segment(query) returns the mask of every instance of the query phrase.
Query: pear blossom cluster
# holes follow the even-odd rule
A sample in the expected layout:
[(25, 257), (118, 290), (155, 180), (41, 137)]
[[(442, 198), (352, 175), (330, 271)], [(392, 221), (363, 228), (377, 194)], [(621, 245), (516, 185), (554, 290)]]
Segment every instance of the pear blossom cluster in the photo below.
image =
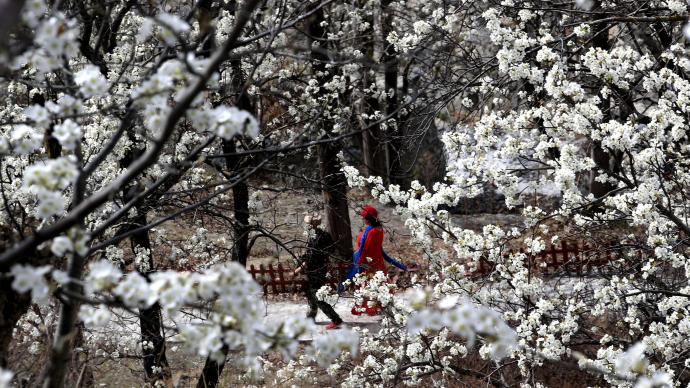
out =
[(4, 369), (0, 369), (0, 388), (10, 388), (11, 386), (12, 379), (14, 375), (12, 371)]
[[(171, 271), (151, 273), (148, 280), (137, 272), (124, 273), (108, 260), (92, 262), (83, 282), (87, 296), (95, 299), (93, 304), (83, 304), (79, 311), (79, 317), (88, 328), (106, 327), (113, 317), (112, 307), (120, 303), (122, 308), (145, 309), (157, 302), (176, 324), (179, 329), (178, 338), (184, 342), (190, 353), (220, 361), (225, 359), (228, 351), (243, 352), (243, 357), (237, 361), (249, 371), (259, 372), (262, 367), (259, 357), (270, 349), (279, 349), (286, 359), (294, 358), (297, 353), (299, 337), (306, 335), (315, 335), (316, 329), (312, 321), (296, 318), (278, 323), (264, 323), (263, 318), (264, 307), (260, 287), (243, 267), (236, 263), (215, 266), (199, 273), (188, 273)], [(39, 267), (15, 265), (11, 272), (13, 289), (21, 293), (30, 292), (35, 303), (45, 303), (53, 290), (47, 278), (49, 274), (57, 286), (64, 285), (73, 280), (62, 271), (46, 266)], [(348, 329), (341, 329), (336, 332), (315, 337), (310, 353), (320, 365), (326, 365), (345, 351), (352, 356), (357, 354), (359, 344), (357, 334)], [(200, 322), (188, 322), (181, 313), (184, 309), (205, 304), (210, 303), (210, 315), (208, 320)]]
[[(346, 387), (382, 384), (451, 385), (461, 379), (456, 369), (474, 352), (486, 360), (509, 362), (527, 383), (541, 366), (570, 362), (583, 341), (597, 349), (588, 359), (578, 358), (578, 367), (617, 386), (659, 387), (680, 385), (690, 350), (688, 236), (690, 72), (686, 2), (679, 0), (640, 2), (561, 1), (547, 8), (534, 1), (447, 2), (442, 0), (331, 2), (322, 10), (305, 10), (304, 1), (271, 1), (252, 17), (220, 66), (208, 68), (240, 18), (232, 9), (206, 10), (165, 2), (99, 9), (81, 1), (55, 7), (42, 0), (27, 0), (3, 55), (0, 137), (0, 222), (9, 251), (37, 230), (41, 241), (33, 252), (15, 257), (0, 278), (47, 310), (68, 285), (83, 289), (79, 317), (87, 328), (110, 329), (119, 313), (158, 306), (175, 329), (174, 342), (197, 356), (223, 362), (229, 353), (250, 374), (276, 367), (281, 384), (318, 383), (317, 370)], [(235, 243), (229, 232), (215, 233), (213, 226), (232, 224), (230, 189), (240, 175), (270, 160), (269, 172), (297, 179), (303, 174), (294, 159), (309, 165), (319, 157), (316, 146), (301, 148), (299, 144), (371, 131), (394, 161), (393, 149), (417, 155), (418, 147), (438, 130), (446, 164), (443, 176), (434, 183), (389, 184), (389, 178), (360, 174), (358, 152), (342, 153), (342, 172), (352, 188), (364, 189), (403, 218), (411, 241), (429, 268), (411, 295), (402, 293), (382, 274), (353, 280), (355, 303), (381, 307), (380, 328), (344, 330), (313, 339), (313, 346), (303, 350), (297, 341), (314, 334), (314, 325), (296, 318), (277, 324), (264, 324), (260, 289), (243, 269), (227, 263)], [(535, 259), (555, 244), (573, 240), (592, 246), (582, 257), (610, 254), (611, 262), (577, 276), (562, 268), (549, 275)], [(470, 228), (460, 225), (452, 210), (488, 191), (497, 193), (519, 222)], [(258, 216), (276, 206), (256, 191), (249, 195), (250, 237), (266, 236)], [(95, 356), (116, 359), (123, 353), (153, 349), (149, 341), (132, 345), (124, 339), (98, 349)], [(90, 210), (54, 234), (50, 229), (82, 204)], [(58, 268), (83, 258), (87, 271), (77, 280)], [(130, 253), (124, 241), (138, 233), (152, 235), (152, 247), (133, 246)], [(228, 145), (247, 155), (237, 167), (222, 163)], [(260, 356), (274, 350), (290, 360), (274, 366)], [(485, 374), (486, 381), (507, 378), (502, 364)], [(12, 383), (13, 373), (0, 368), (0, 388)], [(326, 287), (316, 295), (331, 304), (339, 299)], [(41, 353), (41, 344), (26, 336), (32, 355)], [(304, 181), (318, 181), (316, 169), (308, 169)], [(133, 168), (141, 168), (135, 177), (121, 181)], [(477, 277), (479, 268), (489, 263), (491, 271)], [(253, 107), (238, 108), (244, 97)], [(190, 225), (183, 215), (193, 213)]]
[(74, 75), (74, 81), (79, 87), (81, 94), (86, 98), (101, 96), (105, 94), (108, 90), (108, 86), (106, 78), (101, 73), (98, 67), (93, 65), (88, 65)]
[(57, 159), (50, 159), (27, 167), (24, 173), (24, 189), (28, 192), (36, 196), (37, 200), (36, 212), (36, 216), (42, 219), (47, 219), (64, 211), (67, 201), (63, 194), (63, 190), (70, 188), (78, 174), (74, 158), (68, 157), (62, 157)]
[(36, 29), (35, 42), (37, 47), (24, 53), (16, 58), (13, 65), (18, 69), (29, 66), (36, 71), (36, 75), (42, 78), (47, 73), (61, 68), (64, 61), (74, 58), (79, 52), (77, 39), (79, 30), (76, 20), (68, 17), (61, 13), (57, 13), (50, 16), (44, 16), (48, 8), (43, 0), (28, 1), (30, 11), (26, 17), (27, 22)]
[(477, 306), (467, 302), (458, 303), (457, 297), (449, 297), (439, 302), (440, 310), (425, 309), (412, 313), (407, 320), (408, 331), (413, 335), (428, 330), (439, 330), (446, 328), (452, 332), (462, 336), (467, 339), (467, 346), (471, 349), (478, 335), (486, 339), (480, 352), (487, 354), (493, 359), (497, 361), (509, 356), (517, 349), (517, 335), (514, 329), (507, 324), (498, 312), (481, 306)]
[[(354, 164), (342, 166), (350, 187), (365, 188), (382, 203), (393, 207), (403, 218), (419, 251), (435, 268), (429, 276), (437, 300), (450, 296), (472, 300), (480, 306), (491, 306), (511, 325), (516, 346), (511, 354), (525, 376), (531, 367), (540, 367), (546, 359), (566, 362), (578, 338), (592, 336), (601, 342), (596, 371), (582, 366), (589, 374), (602, 375), (613, 385), (673, 386), (681, 369), (670, 368), (674, 355), (683, 354), (688, 344), (680, 339), (686, 331), (681, 322), (687, 309), (685, 301), (672, 293), (686, 293), (687, 288), (668, 279), (663, 271), (677, 271), (687, 277), (686, 250), (682, 231), (688, 227), (684, 195), (688, 183), (687, 146), (686, 94), (687, 49), (672, 43), (656, 53), (650, 48), (640, 49), (631, 41), (609, 37), (613, 45), (592, 46), (588, 40), (600, 27), (575, 13), (556, 15), (542, 10), (516, 9), (517, 2), (508, 1), (482, 9), (483, 27), (472, 27), (472, 33), (489, 38), (492, 48), (473, 46), (471, 39), (460, 43), (485, 56), (487, 65), (475, 64), (488, 73), (437, 90), (462, 93), (448, 110), (473, 117), (468, 124), (458, 124), (443, 116), (434, 123), (444, 129), (441, 136), (448, 162), (445, 180), (423, 187), (414, 181), (406, 191), (395, 185), (385, 185), (380, 177), (362, 175)], [(639, 263), (640, 272), (601, 276), (590, 273), (590, 280), (579, 279), (561, 271), (551, 277), (535, 273), (531, 262), (553, 244), (572, 239), (599, 239), (600, 249), (621, 249), (604, 271), (621, 271), (626, 264)], [(523, 226), (489, 225), (478, 231), (460, 227), (448, 211), (462, 199), (480, 195), (486, 184), (505, 197), (505, 205), (521, 213)], [(613, 321), (635, 340), (645, 344), (645, 368), (631, 374), (602, 366), (615, 364), (621, 349), (611, 342), (631, 340), (609, 332)], [(398, 33), (389, 35), (401, 53), (411, 53), (424, 37), (400, 39)], [(688, 11), (686, 3), (659, 2), (659, 12), (665, 15)], [(435, 321), (439, 337), (444, 336), (440, 315), (433, 310), (419, 315), (419, 321)], [(534, 205), (533, 193), (558, 197), (558, 207)], [(620, 96), (652, 96), (649, 101), (614, 111), (624, 105)], [(621, 221), (620, 234), (609, 241), (596, 236)], [(476, 277), (480, 261), (492, 263), (490, 275)], [(577, 2), (578, 9), (591, 10), (598, 2)], [(542, 19), (540, 28), (528, 25), (537, 15)], [(676, 64), (674, 70), (659, 65), (659, 61)], [(561, 22), (575, 31), (560, 31)], [(422, 28), (414, 33), (435, 34)], [(471, 101), (484, 101), (479, 109)], [(606, 189), (595, 194), (597, 184)], [(597, 148), (607, 157), (602, 162)], [(438, 33), (437, 39), (452, 41)], [(653, 278), (662, 283), (647, 283)]]

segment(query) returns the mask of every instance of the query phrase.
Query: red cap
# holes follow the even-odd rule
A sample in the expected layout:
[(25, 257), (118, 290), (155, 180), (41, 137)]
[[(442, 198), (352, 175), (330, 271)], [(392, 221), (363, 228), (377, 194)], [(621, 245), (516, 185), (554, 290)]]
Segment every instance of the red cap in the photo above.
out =
[(376, 209), (370, 205), (365, 205), (360, 213), (361, 216), (364, 217), (370, 216), (374, 218), (378, 218), (378, 213)]

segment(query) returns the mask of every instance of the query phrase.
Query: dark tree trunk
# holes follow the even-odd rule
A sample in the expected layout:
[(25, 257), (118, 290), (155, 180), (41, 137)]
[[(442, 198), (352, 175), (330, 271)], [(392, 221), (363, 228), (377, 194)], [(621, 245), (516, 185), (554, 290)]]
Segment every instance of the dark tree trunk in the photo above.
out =
[[(9, 348), (14, 328), (19, 319), (26, 313), (31, 305), (30, 293), (20, 294), (14, 291), (9, 281), (3, 281), (0, 285), (0, 367), (6, 367)], [(60, 156), (61, 152), (61, 146), (53, 136), (49, 132), (46, 137), (46, 149), (50, 158), (54, 159)], [(12, 232), (9, 230), (3, 230), (2, 243), (1, 247), (4, 251), (12, 240), (10, 237)], [(41, 93), (36, 93), (31, 100), (32, 104), (45, 105), (45, 98)], [(9, 271), (9, 268), (3, 268), (0, 273), (5, 273)], [(24, 2), (17, 2), (20, 6)], [(27, 260), (30, 263), (34, 260)]]
[[(235, 245), (234, 245), (232, 261), (236, 261), (245, 266), (248, 256), (249, 209), (248, 205), (249, 199), (249, 193), (248, 186), (244, 180), (236, 184), (233, 188), (233, 204), (236, 222), (234, 228)], [(249, 112), (253, 114), (255, 113), (254, 107), (245, 90), (245, 78), (242, 72), (241, 63), (240, 59), (231, 61), (232, 77), (232, 90), (238, 95), (235, 99), (235, 103), (238, 108)], [(246, 165), (246, 161), (243, 157), (228, 155), (225, 159), (226, 167), (229, 171), (233, 171), (237, 173)], [(224, 153), (233, 153), (237, 150), (235, 138), (228, 140), (223, 140), (223, 149)]]
[[(409, 181), (408, 174), (403, 170), (402, 161), (404, 142), (404, 134), (398, 120), (399, 99), (398, 92), (398, 74), (399, 60), (394, 45), (384, 40), (385, 44), (381, 61), (384, 66), (384, 76), (386, 97), (386, 115), (389, 121), (387, 131), (389, 135), (388, 148), (388, 170), (389, 182), (399, 185), (404, 188), (408, 187)], [(382, 33), (385, 38), (391, 31), (393, 19), (393, 14), (389, 7), (392, 0), (384, 0), (382, 3)]]
[[(26, 0), (14, 0), (12, 1), (0, 1), (0, 52), (6, 52), (9, 46), (10, 34), (14, 28), (21, 20), (21, 14), (25, 1)], [(4, 63), (0, 68), (4, 67)]]
[[(84, 369), (85, 374), (90, 376), (91, 372), (87, 363), (82, 366), (79, 356), (72, 357), (72, 350), (76, 344), (80, 344), (83, 340), (83, 331), (81, 326), (77, 324), (77, 317), (80, 304), (78, 300), (68, 299), (61, 303), (60, 308), (59, 318), (49, 359), (43, 371), (43, 386), (47, 388), (61, 387), (65, 386), (65, 378), (72, 369), (73, 375), (75, 369)], [(70, 278), (81, 279), (85, 262), (85, 258), (73, 252), (68, 265), (67, 272)], [(52, 136), (52, 125), (46, 136), (47, 140), (46, 148), (51, 159), (60, 157), (62, 150), (60, 143)], [(75, 282), (71, 282), (64, 287), (71, 293), (77, 295), (82, 293), (82, 286)], [(83, 192), (75, 185), (74, 198), (71, 206), (74, 206), (82, 200)], [(36, 95), (32, 102), (43, 105), (45, 101), (44, 95)], [(89, 361), (83, 360), (84, 364)]]
[[(610, 171), (613, 167), (612, 162), (612, 157), (601, 145), (600, 141), (593, 141), (590, 156), (596, 165), (596, 168), (606, 171)], [(597, 198), (605, 195), (616, 187), (609, 183), (602, 183), (595, 180), (599, 174), (595, 169), (590, 172), (589, 191)], [(605, 22), (596, 25), (594, 32), (593, 46), (604, 49), (610, 48), (608, 37), (608, 26)], [(602, 110), (604, 113), (604, 120), (611, 119), (610, 103), (610, 99), (602, 97)], [(601, 1), (595, 1), (592, 10), (599, 8), (601, 5)], [(603, 16), (595, 16), (595, 20), (603, 18)]]
[[(352, 255), (352, 238), (347, 197), (347, 180), (341, 169), (338, 155), (342, 150), (342, 142), (336, 141), (318, 145), (318, 156), (326, 214), (329, 232), (336, 242), (338, 254), (343, 259), (349, 259)], [(312, 50), (311, 54), (313, 71), (322, 86), (327, 81), (333, 76), (332, 70), (327, 68), (328, 57), (324, 51), (328, 47), (326, 43), (327, 31), (321, 24), (324, 19), (323, 9), (319, 9), (314, 14), (309, 23), (309, 33), (312, 39), (320, 41), (322, 50)], [(319, 126), (326, 132), (325, 139), (334, 136), (331, 129), (335, 126), (329, 119), (319, 118)]]
[(352, 238), (347, 197), (347, 181), (344, 175), (340, 170), (340, 163), (337, 157), (343, 147), (338, 143), (329, 143), (318, 146), (319, 161), (325, 207), (328, 225), (328, 230), (336, 243), (339, 256), (343, 259), (351, 257), (353, 253), (352, 246)]
[(10, 281), (0, 282), (0, 368), (6, 368), (9, 354), (9, 346), (13, 337), (13, 331), (18, 321), (29, 309), (31, 302), (30, 293), (19, 294), (12, 289)]
[[(365, 173), (370, 176), (374, 175), (381, 176), (384, 180), (388, 180), (388, 167), (386, 143), (383, 140), (380, 124), (374, 124), (379, 119), (361, 119), (362, 131), (362, 147), (363, 159), (365, 167)], [(375, 58), (375, 47), (376, 39), (374, 31), (374, 16), (372, 11), (369, 21), (369, 26), (363, 34), (365, 38), (364, 45), (366, 49), (367, 59), (371, 65), (363, 67), (362, 74), (362, 86), (365, 90), (370, 86), (376, 84), (376, 76), (370, 74), (375, 74), (374, 70)], [(369, 95), (363, 100), (363, 113), (369, 116), (381, 110), (381, 105), (377, 97)]]
[[(247, 184), (243, 181), (237, 183), (233, 188), (233, 207), (235, 218), (234, 231), (234, 243), (232, 255), (232, 260), (240, 263), (245, 267), (248, 255), (248, 234), (249, 212), (248, 204), (249, 198), (249, 193)], [(241, 166), (241, 159), (235, 156), (228, 156), (225, 158), (226, 168), (230, 171), (237, 171)], [(237, 150), (234, 139), (223, 140), (223, 153), (233, 153)]]
[[(219, 363), (215, 361), (208, 357), (205, 363), (204, 368), (197, 382), (197, 388), (213, 388), (217, 387), (220, 380), (221, 375), (225, 365), (225, 359), (223, 362)], [(227, 356), (228, 350), (227, 346), (223, 346), (221, 350), (224, 355)]]
[[(156, 303), (148, 308), (139, 310), (139, 322), (143, 357), (142, 361), (147, 382), (153, 384), (157, 381), (169, 380), (171, 376), (170, 368), (166, 356), (166, 348), (163, 330), (161, 307)], [(133, 234), (130, 239), (133, 254), (136, 255), (137, 248), (148, 250), (146, 266), (135, 265), (135, 269), (148, 279), (149, 275), (155, 271), (155, 265), (150, 238), (149, 230), (146, 229)], [(133, 145), (119, 163), (125, 169), (146, 149), (138, 147), (133, 125), (126, 132)], [(143, 207), (141, 202), (134, 206), (137, 216), (132, 220), (133, 224), (132, 228), (136, 228), (147, 224), (147, 210)], [(123, 190), (123, 200), (128, 202), (142, 191), (143, 187), (136, 183)]]
[[(237, 183), (233, 188), (233, 209), (235, 217), (235, 224), (233, 225), (234, 243), (232, 255), (232, 259), (245, 267), (249, 253), (248, 249), (249, 235), (249, 189), (247, 184), (243, 181)], [(232, 72), (231, 87), (233, 92), (238, 94), (234, 101), (238, 108), (254, 113), (254, 108), (244, 88), (245, 80), (241, 67), (241, 60), (233, 60), (230, 65)], [(217, 388), (225, 363), (225, 359), (220, 363), (208, 357), (197, 383), (197, 388)], [(211, 20), (218, 15), (218, 8), (214, 7), (211, 0), (203, 0), (199, 2), (200, 18)], [(226, 169), (237, 172), (243, 167), (244, 161), (240, 156), (227, 155), (225, 159)], [(237, 152), (236, 139), (224, 139), (222, 143), (223, 153), (230, 154)], [(213, 36), (213, 32), (209, 25), (203, 52), (211, 52), (216, 45)], [(227, 356), (228, 349), (225, 345), (222, 349), (222, 353)], [(229, 7), (237, 7), (237, 4), (233, 1)]]
[[(146, 381), (153, 384), (157, 381), (167, 381), (171, 376), (170, 368), (166, 356), (166, 346), (162, 321), (162, 316), (160, 304), (156, 303), (148, 308), (139, 310), (141, 343), (148, 346), (142, 346), (143, 364), (145, 372)], [(140, 273), (148, 279), (148, 276), (155, 271), (155, 266), (150, 238), (148, 230), (144, 230), (133, 234), (131, 238), (132, 250), (136, 255), (137, 248), (148, 250), (146, 268), (136, 268)], [(137, 217), (135, 221), (135, 226), (142, 226), (147, 224), (146, 214), (143, 209), (137, 208)]]

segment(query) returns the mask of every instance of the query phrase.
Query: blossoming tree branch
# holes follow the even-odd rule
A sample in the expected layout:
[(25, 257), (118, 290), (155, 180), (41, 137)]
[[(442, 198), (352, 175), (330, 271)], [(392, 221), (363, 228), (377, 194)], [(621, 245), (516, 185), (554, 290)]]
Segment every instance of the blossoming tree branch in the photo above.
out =
[[(690, 384), (690, 196), (690, 107), (689, 4), (681, 0), (635, 2), (586, 0), (565, 1), (315, 0), (75, 1), (29, 0), (0, 2), (0, 387), (128, 385), (209, 387), (252, 384), (270, 386), (564, 386), (676, 387)], [(271, 260), (291, 268), (287, 273), (267, 273), (293, 285), (296, 299), (303, 284), (309, 304), (282, 301), (247, 270)], [(418, 267), (406, 290), (383, 262), (373, 265), (380, 252), (403, 271)], [(334, 268), (341, 262), (351, 266), (351, 277), (338, 279)], [(333, 319), (327, 331), (319, 324), (318, 309)]]

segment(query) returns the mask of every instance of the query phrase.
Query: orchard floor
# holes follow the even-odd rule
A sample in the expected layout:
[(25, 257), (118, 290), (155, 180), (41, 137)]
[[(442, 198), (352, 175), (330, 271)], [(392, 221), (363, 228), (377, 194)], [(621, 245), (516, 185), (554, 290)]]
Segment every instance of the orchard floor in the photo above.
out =
[[(128, 354), (118, 354), (114, 357), (96, 357), (100, 361), (92, 363), (96, 387), (139, 387), (143, 385), (141, 361), (131, 359)], [(169, 341), (166, 353), (173, 372), (173, 382), (176, 387), (194, 387), (199, 376), (205, 360), (199, 357), (191, 356), (182, 349), (173, 341)], [(89, 342), (100, 343), (105, 338), (115, 338), (133, 343), (137, 341), (139, 336), (137, 318), (130, 314), (121, 314), (106, 327), (89, 332), (86, 337)], [(268, 322), (281, 322), (290, 317), (306, 317), (308, 306), (306, 299), (299, 295), (283, 295), (266, 302), (267, 311), (264, 320)], [(350, 311), (353, 301), (349, 298), (341, 298), (334, 307), (344, 321), (343, 327), (364, 327), (372, 331), (377, 330), (380, 317), (358, 316), (352, 315)], [(235, 380), (238, 373), (233, 373), (233, 366), (228, 362), (221, 386), (226, 387), (233, 387), (245, 384)], [(322, 334), (326, 332), (325, 326), (331, 321), (319, 310), (316, 320), (316, 335)], [(307, 343), (313, 339), (309, 336), (300, 337), (300, 342)], [(266, 356), (274, 361), (281, 361), (275, 354)], [(257, 386), (273, 386), (267, 380)]]
[[(255, 187), (252, 192), (261, 191), (260, 198), (267, 210), (259, 213), (256, 218), (259, 224), (284, 241), (289, 241), (288, 246), (298, 254), (305, 242), (303, 219), (304, 213), (316, 211), (322, 208), (320, 195), (301, 192), (275, 193)], [(383, 245), (389, 254), (408, 264), (418, 264), (422, 269), (428, 264), (425, 255), (410, 240), (410, 235), (403, 219), (393, 208), (382, 206), (362, 190), (354, 190), (349, 192), (350, 206), (350, 215), (353, 239), (358, 234), (362, 226), (357, 210), (365, 204), (372, 204), (377, 207), (386, 229), (386, 239)], [(143, 383), (141, 362), (123, 354), (118, 358), (101, 358), (94, 366), (94, 376), (98, 387), (139, 387)], [(179, 387), (195, 387), (205, 359), (188, 355), (175, 341), (169, 341), (167, 354), (173, 373), (173, 382)], [(289, 317), (306, 317), (308, 309), (306, 298), (301, 294), (269, 295), (266, 301), (267, 309), (265, 319), (269, 321), (280, 322)], [(496, 224), (506, 227), (521, 225), (521, 216), (513, 214), (479, 214), (465, 215), (457, 214), (452, 217), (458, 226), (480, 232), (485, 225)], [(267, 239), (258, 239), (252, 250), (247, 264), (275, 264), (280, 262), (289, 266), (294, 265), (292, 257), (286, 250)], [(349, 298), (341, 298), (334, 307), (344, 321), (344, 326), (368, 328), (371, 332), (377, 330), (380, 317), (354, 316), (350, 313), (353, 301)], [(135, 343), (139, 337), (138, 320), (124, 316), (118, 328), (108, 328), (107, 337), (126, 338)], [(158, 228), (158, 232), (170, 238), (177, 235), (182, 240), (189, 232), (189, 228), (197, 225), (194, 221), (183, 218), (171, 224), (165, 224)], [(229, 362), (222, 378), (222, 387), (243, 386), (247, 383), (235, 379), (240, 373)], [(228, 238), (228, 231), (206, 225), (209, 240)], [(317, 319), (317, 333), (324, 333), (329, 320), (320, 310)], [(161, 253), (159, 257), (163, 266), (175, 267), (175, 260), (167, 262), (169, 256)], [(280, 363), (279, 356), (270, 353), (267, 357), (272, 362)], [(258, 386), (274, 386), (270, 377)], [(325, 386), (337, 386), (338, 382), (324, 381)], [(305, 345), (312, 339), (304, 336)], [(292, 385), (286, 382), (284, 386)]]
[[(280, 322), (290, 317), (305, 317), (309, 309), (307, 303), (306, 299), (299, 301), (282, 301), (272, 302), (267, 305), (267, 312), (266, 321), (275, 322)], [(351, 315), (352, 299), (346, 298), (342, 298), (335, 304), (334, 309), (344, 321), (343, 326), (348, 327), (357, 326), (370, 328), (370, 330), (375, 330), (381, 317), (372, 317), (364, 315), (358, 316)], [(317, 335), (326, 332), (325, 326), (331, 322), (324, 313), (319, 310), (316, 318), (317, 330)], [(300, 340), (310, 340), (311, 338), (304, 337)]]

